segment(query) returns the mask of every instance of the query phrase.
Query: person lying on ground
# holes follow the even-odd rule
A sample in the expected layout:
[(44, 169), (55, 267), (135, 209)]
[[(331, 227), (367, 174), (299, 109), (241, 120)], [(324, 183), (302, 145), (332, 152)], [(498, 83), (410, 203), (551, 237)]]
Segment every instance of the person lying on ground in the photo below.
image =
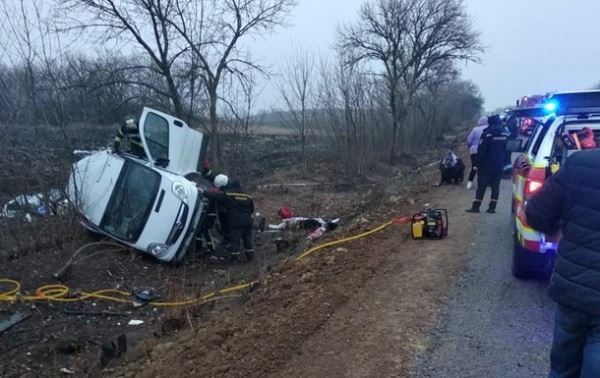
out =
[(278, 211), (278, 215), (282, 218), (282, 222), (276, 225), (271, 224), (267, 227), (271, 230), (277, 230), (281, 231), (288, 230), (299, 230), (310, 231), (309, 239), (311, 240), (320, 236), (324, 233), (336, 229), (339, 224), (339, 218), (328, 220), (321, 217), (305, 217), (293, 216), (293, 214), (289, 208), (283, 208)]

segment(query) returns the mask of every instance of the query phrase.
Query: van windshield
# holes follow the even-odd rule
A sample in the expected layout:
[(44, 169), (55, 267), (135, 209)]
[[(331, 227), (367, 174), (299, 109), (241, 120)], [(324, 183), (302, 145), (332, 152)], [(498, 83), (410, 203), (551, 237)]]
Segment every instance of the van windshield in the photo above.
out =
[(130, 242), (135, 242), (139, 237), (145, 225), (153, 206), (160, 185), (161, 177), (158, 173), (149, 168), (131, 161), (126, 160), (100, 225), (101, 229), (106, 232), (119, 239)]

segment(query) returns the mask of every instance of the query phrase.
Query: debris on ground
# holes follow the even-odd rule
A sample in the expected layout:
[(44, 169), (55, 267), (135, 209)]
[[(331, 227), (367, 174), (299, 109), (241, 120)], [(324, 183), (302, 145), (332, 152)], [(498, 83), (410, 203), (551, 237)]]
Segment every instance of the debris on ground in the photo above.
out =
[(11, 315), (8, 319), (1, 321), (0, 322), (0, 334), (19, 323), (27, 319), (27, 318), (31, 315), (27, 313), (17, 312)]
[(0, 210), (0, 218), (15, 219), (19, 218), (23, 219), (29, 223), (32, 221), (32, 216), (45, 217), (63, 213), (68, 205), (62, 192), (57, 189), (50, 189), (47, 193), (23, 194), (17, 196), (9, 200), (5, 204)]
[(69, 375), (75, 374), (75, 371), (71, 369), (65, 368), (61, 368), (60, 371), (61, 373)]
[(290, 208), (282, 208), (277, 212), (283, 222), (276, 224), (269, 224), (267, 229), (277, 231), (299, 231), (297, 230), (309, 231), (307, 238), (309, 240), (314, 240), (322, 236), (326, 232), (334, 230), (339, 226), (340, 218), (330, 219), (323, 217), (313, 217), (295, 216)]

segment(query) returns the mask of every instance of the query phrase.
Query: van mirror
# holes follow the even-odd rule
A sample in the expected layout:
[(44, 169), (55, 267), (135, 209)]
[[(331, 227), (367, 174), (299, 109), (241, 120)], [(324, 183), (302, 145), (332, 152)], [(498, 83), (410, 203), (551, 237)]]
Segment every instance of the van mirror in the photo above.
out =
[(512, 140), (508, 140), (508, 141), (505, 148), (507, 152), (522, 152), (523, 148), (522, 144), (522, 139), (510, 139)]

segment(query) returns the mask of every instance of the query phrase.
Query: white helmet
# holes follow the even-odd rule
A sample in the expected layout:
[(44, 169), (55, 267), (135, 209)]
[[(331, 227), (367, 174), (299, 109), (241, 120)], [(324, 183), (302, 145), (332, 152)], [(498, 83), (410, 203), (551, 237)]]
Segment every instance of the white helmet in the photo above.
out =
[(227, 186), (228, 182), (228, 178), (226, 175), (222, 174), (218, 174), (215, 178), (213, 183), (215, 187), (220, 188)]

